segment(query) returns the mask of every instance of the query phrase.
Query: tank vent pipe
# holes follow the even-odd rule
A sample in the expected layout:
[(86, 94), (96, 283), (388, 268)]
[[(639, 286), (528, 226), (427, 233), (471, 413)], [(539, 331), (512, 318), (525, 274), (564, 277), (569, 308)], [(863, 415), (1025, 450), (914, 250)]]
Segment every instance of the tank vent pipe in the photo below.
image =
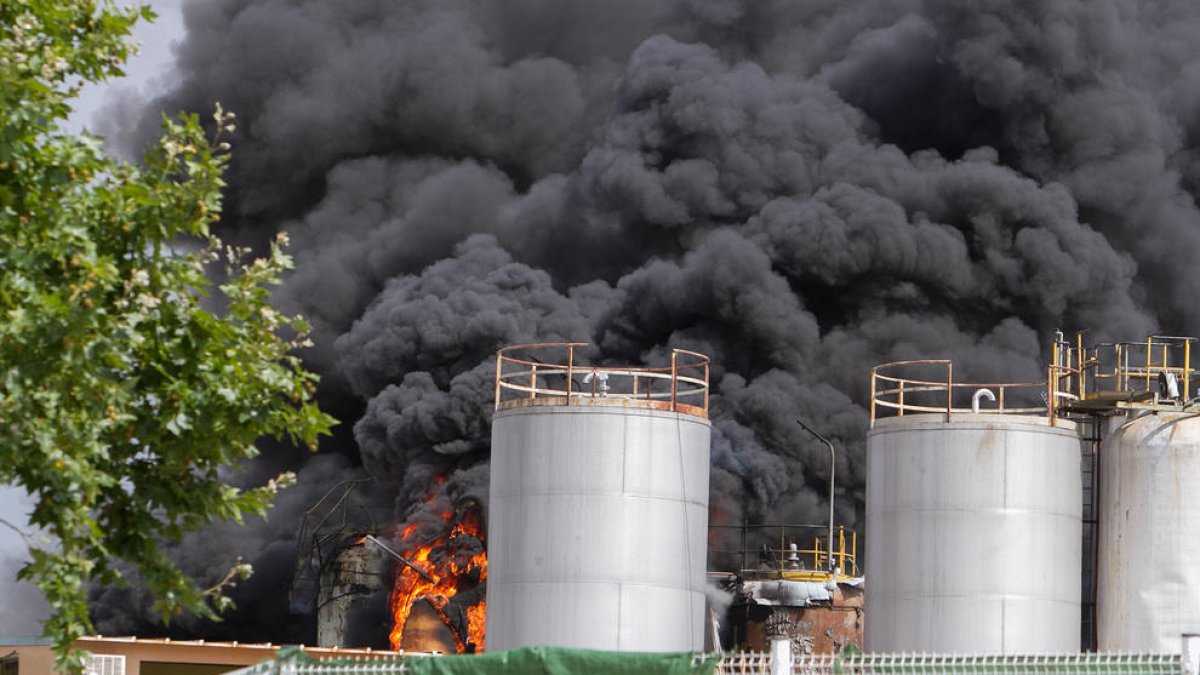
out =
[(982, 388), (975, 391), (972, 398), (972, 412), (976, 414), (980, 413), (980, 402), (981, 398), (985, 397), (990, 401), (994, 402), (996, 398), (993, 392), (990, 389)]

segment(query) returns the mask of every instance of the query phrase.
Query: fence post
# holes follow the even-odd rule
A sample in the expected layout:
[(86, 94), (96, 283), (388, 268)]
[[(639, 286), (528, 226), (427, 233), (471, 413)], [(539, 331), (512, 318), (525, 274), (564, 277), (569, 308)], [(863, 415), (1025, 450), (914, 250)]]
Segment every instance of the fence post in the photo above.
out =
[(1196, 634), (1183, 634), (1182, 639), (1182, 668), (1184, 675), (1196, 675), (1200, 674), (1200, 635)]
[(771, 640), (770, 647), (770, 675), (792, 675), (793, 670), (792, 647), (790, 638), (784, 637), (776, 637)]

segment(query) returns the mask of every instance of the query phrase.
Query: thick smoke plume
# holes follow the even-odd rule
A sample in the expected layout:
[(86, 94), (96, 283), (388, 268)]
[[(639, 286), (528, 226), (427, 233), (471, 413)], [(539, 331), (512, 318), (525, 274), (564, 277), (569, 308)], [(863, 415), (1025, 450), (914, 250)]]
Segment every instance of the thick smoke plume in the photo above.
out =
[[(1053, 331), (1089, 328), (1091, 338), (1137, 339), (1154, 330), (1199, 334), (1200, 248), (1200, 41), (1200, 5), (1191, 0), (922, 1), (910, 0), (196, 0), (188, 2), (175, 91), (146, 105), (142, 121), (108, 120), (127, 150), (148, 140), (162, 111), (207, 109), (217, 100), (240, 115), (224, 232), (252, 245), (283, 229), (291, 233), (299, 267), (277, 296), (280, 304), (313, 320), (317, 345), (305, 356), (324, 376), (321, 397), (344, 420), (344, 431), (313, 457), (285, 448), (270, 449), (244, 480), (299, 466), (301, 479), (266, 523), (207, 531), (179, 549), (181, 560), (202, 575), (218, 576), (234, 552), (252, 559), (260, 573), (241, 590), (243, 609), (223, 625), (184, 625), (182, 632), (243, 639), (312, 641), (312, 618), (285, 616), (299, 515), (339, 480), (370, 475), (387, 487), (382, 507), (401, 522), (443, 529), (438, 515), (468, 497), (486, 501), (493, 351), (516, 341), (589, 341), (591, 362), (662, 365), (673, 346), (705, 352), (714, 358), (712, 519), (719, 523), (820, 521), (828, 455), (792, 421), (801, 417), (844, 449), (838, 457), (839, 517), (852, 525), (862, 502), (868, 368), (894, 359), (951, 357), (964, 377), (1012, 381), (1040, 378)], [(137, 593), (111, 592), (98, 596), (95, 611), (102, 632), (153, 631)]]

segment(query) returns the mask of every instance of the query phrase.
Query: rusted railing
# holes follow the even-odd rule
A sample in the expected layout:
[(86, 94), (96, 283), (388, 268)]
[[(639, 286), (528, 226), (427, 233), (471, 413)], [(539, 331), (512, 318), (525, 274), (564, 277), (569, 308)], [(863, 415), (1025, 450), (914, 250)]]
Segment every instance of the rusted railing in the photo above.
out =
[(636, 405), (708, 417), (710, 360), (704, 354), (682, 349), (672, 349), (670, 366), (651, 367), (631, 366), (593, 366), (576, 363), (576, 352), (588, 343), (559, 342), (515, 345), (497, 351), (494, 399), (496, 408), (534, 404), (574, 405), (585, 402)]
[[(1062, 378), (1072, 372), (1069, 367), (1053, 364), (1048, 368), (1046, 380), (1035, 382), (968, 383), (954, 381), (952, 360), (942, 359), (891, 362), (872, 368), (870, 400), (870, 418), (872, 423), (887, 412), (895, 416), (918, 413), (941, 413), (949, 420), (951, 414), (974, 413), (988, 413), (1032, 415), (1046, 414), (1053, 423), (1064, 400), (1074, 400), (1075, 394), (1058, 386)], [(943, 371), (935, 376), (914, 377), (905, 375), (915, 370), (939, 370)], [(1030, 399), (1034, 396), (1040, 397), (1040, 404), (1031, 404)], [(1014, 394), (1019, 402), (1014, 404)], [(967, 399), (971, 405), (963, 405)]]

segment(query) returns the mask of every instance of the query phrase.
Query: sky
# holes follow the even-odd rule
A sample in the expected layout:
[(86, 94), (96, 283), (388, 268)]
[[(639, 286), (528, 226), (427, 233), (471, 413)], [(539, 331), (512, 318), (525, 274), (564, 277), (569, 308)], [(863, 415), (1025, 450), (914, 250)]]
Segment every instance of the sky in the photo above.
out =
[[(93, 121), (98, 112), (122, 97), (135, 93), (140, 97), (149, 98), (160, 90), (171, 69), (172, 47), (182, 33), (181, 0), (152, 0), (150, 4), (159, 16), (154, 23), (140, 23), (134, 33), (141, 46), (138, 55), (129, 62), (124, 79), (84, 89), (67, 128), (72, 131), (95, 128)], [(26, 551), (22, 538), (10, 527), (0, 525), (0, 611), (0, 636), (24, 636), (40, 634), (42, 621), (46, 618), (49, 609), (37, 589), (29, 584), (16, 582), (14, 575), (25, 559)], [(0, 519), (22, 529), (27, 528), (27, 517), (33, 505), (22, 489), (0, 485)]]

